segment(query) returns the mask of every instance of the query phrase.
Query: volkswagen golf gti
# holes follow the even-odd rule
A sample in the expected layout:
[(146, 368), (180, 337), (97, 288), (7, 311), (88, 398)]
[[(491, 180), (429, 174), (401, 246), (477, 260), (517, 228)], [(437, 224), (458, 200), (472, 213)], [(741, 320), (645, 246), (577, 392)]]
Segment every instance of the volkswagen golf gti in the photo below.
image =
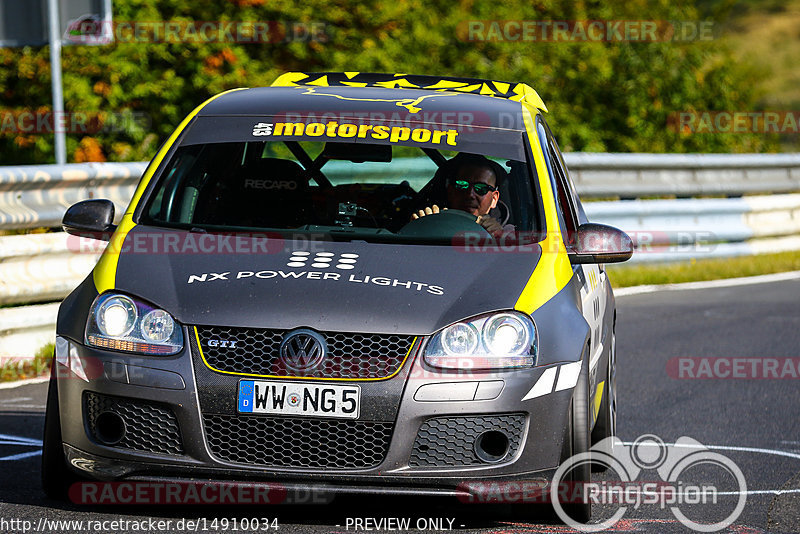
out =
[[(545, 117), (546, 107), (535, 91), (525, 84), (462, 78), (344, 72), (283, 74), (271, 87), (232, 90), (213, 97), (192, 112), (158, 150), (121, 218), (109, 200), (83, 200), (69, 209), (62, 222), (71, 239), (95, 238), (109, 242), (91, 275), (63, 301), (58, 314), (55, 361), (49, 387), (43, 457), (43, 486), (48, 495), (64, 497), (77, 480), (275, 484), (283, 488), (313, 488), (330, 492), (470, 496), (486, 483), (524, 482), (545, 490), (561, 462), (615, 432), (615, 303), (603, 264), (631, 258), (631, 240), (617, 229), (589, 222)], [(592, 474), (586, 467), (571, 475), (574, 483), (588, 481)], [(572, 512), (588, 519), (590, 504), (579, 501)]]

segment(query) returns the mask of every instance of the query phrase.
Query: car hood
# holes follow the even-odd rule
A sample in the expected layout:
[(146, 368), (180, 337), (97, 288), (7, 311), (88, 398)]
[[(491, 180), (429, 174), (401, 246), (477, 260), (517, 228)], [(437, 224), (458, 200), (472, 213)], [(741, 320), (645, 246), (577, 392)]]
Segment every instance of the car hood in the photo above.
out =
[(140, 297), (168, 311), (183, 324), (288, 329), (304, 326), (320, 330), (425, 335), (464, 318), (491, 311), (513, 308), (541, 256), (540, 246), (531, 245), (511, 251), (473, 247), (292, 240), (277, 237), (227, 236), (149, 228), (137, 226), (128, 233), (121, 249), (114, 283), (118, 290)]

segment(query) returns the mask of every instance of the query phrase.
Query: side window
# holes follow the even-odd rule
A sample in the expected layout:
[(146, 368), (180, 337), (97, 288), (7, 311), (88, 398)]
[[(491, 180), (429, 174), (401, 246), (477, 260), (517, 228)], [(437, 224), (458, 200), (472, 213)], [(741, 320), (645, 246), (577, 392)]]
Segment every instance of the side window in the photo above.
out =
[(581, 202), (578, 196), (573, 182), (570, 176), (562, 154), (554, 137), (550, 129), (545, 122), (545, 128), (547, 132), (550, 143), (550, 148), (553, 155), (553, 160), (557, 162), (557, 166), (560, 167), (561, 173), (564, 178), (564, 183), (574, 211), (577, 218), (578, 224), (588, 223), (588, 219), (586, 215)]
[(553, 167), (556, 175), (557, 189), (560, 204), (563, 210), (563, 214), (567, 228), (570, 234), (577, 230), (578, 222), (575, 198), (571, 193), (568, 186), (568, 180), (565, 169), (559, 159), (554, 145), (551, 142), (548, 146), (548, 152), (553, 163)]
[(555, 199), (561, 232), (566, 244), (576, 227), (576, 221), (573, 210), (571, 209), (570, 202), (563, 183), (563, 172), (557, 159), (551, 149), (551, 143), (546, 131), (544, 124), (541, 120), (537, 125), (537, 132), (550, 179), (552, 188), (554, 192)]

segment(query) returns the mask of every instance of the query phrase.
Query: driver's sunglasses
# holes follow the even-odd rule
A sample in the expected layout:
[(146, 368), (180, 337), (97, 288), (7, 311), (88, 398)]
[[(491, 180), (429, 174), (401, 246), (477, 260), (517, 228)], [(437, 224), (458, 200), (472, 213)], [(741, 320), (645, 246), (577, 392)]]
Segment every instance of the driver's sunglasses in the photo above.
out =
[(475, 191), (476, 195), (483, 196), (490, 192), (497, 190), (497, 187), (492, 186), (488, 184), (480, 182), (475, 183), (471, 183), (465, 180), (455, 180), (453, 183), (454, 189), (462, 191), (469, 191), (470, 187)]

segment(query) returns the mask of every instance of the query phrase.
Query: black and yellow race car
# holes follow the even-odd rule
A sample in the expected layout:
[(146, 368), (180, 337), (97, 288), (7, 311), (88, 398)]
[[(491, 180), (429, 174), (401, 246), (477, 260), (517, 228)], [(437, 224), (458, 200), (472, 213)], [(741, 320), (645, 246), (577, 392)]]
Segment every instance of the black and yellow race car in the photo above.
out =
[[(630, 258), (631, 240), (620, 230), (588, 222), (544, 113), (545, 105), (529, 85), (486, 80), (346, 72), (342, 73), (286, 73), (269, 88), (236, 89), (213, 97), (193, 111), (157, 151), (118, 225), (110, 201), (90, 199), (70, 207), (62, 222), (68, 233), (109, 240), (93, 273), (61, 305), (57, 322), (56, 361), (49, 389), (43, 457), (43, 486), (50, 495), (63, 495), (74, 480), (254, 481), (335, 491), (464, 496), (475, 482), (527, 482), (546, 488), (560, 462), (615, 432), (615, 304), (602, 264)], [(586, 518), (591, 510), (584, 502), (574, 513)], [(586, 469), (571, 480), (589, 480)]]

